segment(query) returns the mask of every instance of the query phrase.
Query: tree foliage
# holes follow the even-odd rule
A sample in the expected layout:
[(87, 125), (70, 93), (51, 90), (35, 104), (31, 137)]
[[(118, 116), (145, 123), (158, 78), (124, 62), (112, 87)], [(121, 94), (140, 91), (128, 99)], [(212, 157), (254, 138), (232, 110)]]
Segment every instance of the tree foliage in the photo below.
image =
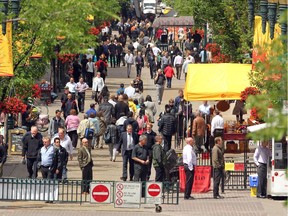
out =
[[(96, 46), (96, 37), (88, 33), (90, 28), (93, 23), (87, 21), (87, 16), (94, 15), (94, 21), (101, 20), (110, 20), (115, 18), (120, 8), (117, 0), (111, 0), (107, 1), (103, 0), (47, 0), (43, 1), (35, 0), (21, 0), (21, 7), (19, 15), (20, 19), (17, 30), (13, 31), (13, 49), (14, 71), (15, 76), (12, 79), (14, 83), (23, 82), (32, 82), (39, 78), (43, 75), (50, 59), (55, 58), (56, 54), (55, 49), (56, 45), (61, 49), (60, 53), (80, 53), (87, 50), (87, 48)], [(39, 52), (42, 56), (41, 61), (31, 61), (30, 56)], [(3, 14), (0, 18), (4, 19)], [(2, 86), (1, 91), (6, 85)], [(10, 83), (3, 82), (8, 85)]]
[(231, 60), (235, 62), (239, 62), (243, 57), (243, 53), (247, 52), (251, 49), (252, 41), (252, 32), (248, 26), (248, 8), (247, 1), (221, 0), (216, 1), (208, 0), (167, 0), (168, 4), (175, 8), (179, 15), (194, 16), (196, 28), (203, 28), (205, 23), (209, 23), (209, 27), (211, 28), (213, 35), (213, 41), (221, 46), (221, 50), (224, 54), (229, 55)]

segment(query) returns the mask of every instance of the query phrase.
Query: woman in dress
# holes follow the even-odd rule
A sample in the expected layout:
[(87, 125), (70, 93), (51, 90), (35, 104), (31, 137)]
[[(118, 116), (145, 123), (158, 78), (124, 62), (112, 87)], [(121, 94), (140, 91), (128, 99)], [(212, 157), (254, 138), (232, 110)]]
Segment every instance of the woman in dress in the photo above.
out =
[(154, 123), (154, 117), (156, 114), (157, 110), (155, 102), (153, 102), (151, 96), (149, 95), (147, 95), (145, 100), (144, 104), (146, 108), (147, 114), (148, 112), (149, 121), (152, 123)]

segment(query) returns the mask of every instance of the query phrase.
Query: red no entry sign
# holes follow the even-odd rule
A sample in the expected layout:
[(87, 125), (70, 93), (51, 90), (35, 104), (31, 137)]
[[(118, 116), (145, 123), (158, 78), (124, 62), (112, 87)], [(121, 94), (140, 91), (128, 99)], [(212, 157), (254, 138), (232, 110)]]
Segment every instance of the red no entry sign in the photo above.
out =
[(150, 184), (148, 188), (148, 193), (151, 197), (155, 197), (159, 195), (161, 192), (160, 186), (157, 184)]
[(98, 185), (94, 187), (92, 191), (92, 195), (93, 199), (97, 202), (105, 202), (109, 197), (109, 190), (107, 186), (103, 185)]

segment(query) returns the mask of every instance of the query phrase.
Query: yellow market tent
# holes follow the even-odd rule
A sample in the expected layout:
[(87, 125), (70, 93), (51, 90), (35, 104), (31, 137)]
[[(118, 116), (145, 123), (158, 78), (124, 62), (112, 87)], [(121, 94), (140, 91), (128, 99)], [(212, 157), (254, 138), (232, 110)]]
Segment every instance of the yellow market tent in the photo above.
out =
[(224, 63), (222, 64), (189, 64), (187, 77), (184, 92), (184, 96), (185, 100), (189, 101), (206, 100), (233, 100), (240, 99), (240, 94), (245, 88), (250, 86), (250, 80), (249, 82), (248, 74), (251, 69), (251, 64), (242, 64)]

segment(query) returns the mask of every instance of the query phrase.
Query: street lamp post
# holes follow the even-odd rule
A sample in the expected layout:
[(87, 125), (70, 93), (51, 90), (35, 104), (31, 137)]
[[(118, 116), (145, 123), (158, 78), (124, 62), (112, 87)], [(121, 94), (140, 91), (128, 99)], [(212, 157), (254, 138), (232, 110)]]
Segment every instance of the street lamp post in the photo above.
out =
[[(278, 18), (287, 11), (288, 7), (288, 5), (287, 0), (261, 0), (260, 3), (260, 13), (262, 20), (262, 33), (265, 34), (266, 32), (266, 24), (267, 20), (269, 22), (270, 30), (270, 38), (272, 39), (274, 38), (275, 26)], [(251, 28), (253, 28), (254, 22), (254, 8), (255, 0), (247, 0), (248, 2), (248, 17), (249, 23)], [(283, 22), (285, 23), (281, 23), (281, 35), (287, 35), (287, 23)], [(286, 43), (287, 39), (283, 41)], [(277, 12), (277, 7), (278, 9), (278, 15)]]
[[(6, 33), (6, 23), (11, 21), (13, 22), (13, 26), (15, 30), (17, 29), (18, 25), (18, 20), (17, 18), (19, 14), (20, 8), (20, 0), (0, 0), (0, 13), (1, 11), (4, 15), (4, 19), (2, 21), (2, 34), (5, 35)], [(9, 20), (7, 20), (7, 17), (9, 12), (10, 6), (9, 8), (9, 3), (11, 3), (11, 11), (13, 15), (13, 19)]]

